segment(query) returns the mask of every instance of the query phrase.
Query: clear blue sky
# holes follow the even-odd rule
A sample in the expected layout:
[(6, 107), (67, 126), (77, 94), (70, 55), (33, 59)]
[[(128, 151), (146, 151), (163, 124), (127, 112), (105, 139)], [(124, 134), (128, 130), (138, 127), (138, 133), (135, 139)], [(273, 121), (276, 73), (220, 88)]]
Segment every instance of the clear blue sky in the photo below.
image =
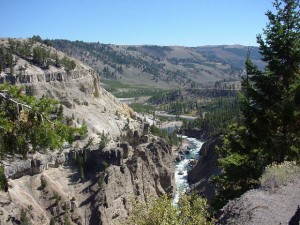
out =
[(84, 0), (0, 0), (1, 11), (0, 16), (0, 37), (10, 37), (25, 38), (37, 34), (44, 38), (78, 40), (117, 44), (143, 44), (192, 46), (226, 44), (256, 45), (256, 34), (261, 33), (267, 22), (265, 12), (272, 7), (271, 0)]

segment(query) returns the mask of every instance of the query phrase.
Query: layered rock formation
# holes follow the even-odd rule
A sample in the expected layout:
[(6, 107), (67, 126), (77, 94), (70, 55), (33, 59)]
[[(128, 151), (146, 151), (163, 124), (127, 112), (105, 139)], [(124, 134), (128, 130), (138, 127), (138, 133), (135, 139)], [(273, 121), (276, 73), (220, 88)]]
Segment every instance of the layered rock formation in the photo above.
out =
[(123, 158), (121, 165), (115, 165), (108, 167), (105, 173), (103, 189), (103, 193), (97, 193), (97, 196), (104, 196), (105, 201), (101, 203), (98, 202), (93, 206), (99, 209), (99, 213), (101, 218), (102, 224), (119, 224), (128, 215), (128, 211), (132, 208), (132, 204), (131, 200), (136, 197), (140, 201), (144, 201), (151, 196), (158, 196), (166, 193), (173, 194), (174, 186), (174, 171), (171, 150), (167, 144), (162, 139), (158, 139), (153, 142), (139, 145), (133, 150), (129, 152), (128, 158)]
[[(167, 193), (172, 194), (174, 189), (174, 173), (171, 149), (164, 140), (152, 136), (152, 142), (142, 143), (133, 148), (126, 142), (120, 143), (116, 146), (103, 149), (87, 149), (79, 151), (67, 150), (46, 155), (34, 154), (31, 159), (15, 161), (5, 166), (5, 173), (8, 179), (9, 192), (1, 192), (0, 203), (2, 205), (0, 221), (5, 224), (16, 224), (21, 220), (20, 215), (22, 210), (26, 211), (28, 219), (34, 224), (48, 224), (51, 218), (60, 223), (67, 219), (76, 224), (100, 224), (107, 225), (119, 223), (127, 217), (132, 206), (131, 199), (136, 198), (144, 202), (149, 196), (157, 196)], [(81, 155), (84, 160), (84, 178), (79, 176), (80, 171), (78, 160)], [(140, 143), (146, 138), (140, 137)]]
[[(33, 224), (48, 224), (56, 220), (56, 224), (101, 224), (106, 225), (117, 224), (126, 218), (132, 206), (130, 199), (137, 198), (141, 201), (145, 201), (149, 196), (156, 196), (166, 193), (173, 194), (174, 184), (174, 173), (172, 152), (166, 142), (156, 137), (145, 135), (141, 136), (140, 132), (146, 134), (147, 125), (143, 131), (143, 125), (135, 120), (135, 114), (127, 105), (123, 104), (99, 86), (99, 76), (89, 67), (76, 60), (76, 66), (74, 70), (68, 71), (62, 68), (49, 65), (47, 69), (38, 67), (14, 54), (15, 67), (13, 76), (6, 70), (0, 74), (0, 84), (6, 82), (18, 85), (23, 85), (26, 92), (39, 98), (45, 96), (59, 100), (64, 108), (64, 113), (72, 122), (74, 126), (81, 126), (85, 123), (89, 129), (88, 138), (94, 138), (89, 147), (84, 143), (78, 141), (72, 146), (67, 146), (62, 150), (50, 153), (38, 152), (33, 155), (27, 155), (28, 159), (8, 158), (0, 162), (5, 170), (5, 176), (8, 181), (7, 186), (7, 192), (0, 192), (0, 224), (19, 224), (29, 220)], [(97, 145), (98, 133), (104, 133), (108, 135), (111, 141), (105, 149), (100, 150)], [(42, 46), (51, 52), (56, 52), (61, 59), (64, 54), (50, 47)], [(125, 142), (117, 143), (121, 136), (126, 138), (129, 143)]]
[[(76, 122), (76, 126), (80, 126), (84, 123), (89, 127), (89, 136), (97, 138), (97, 132), (103, 132), (108, 133), (114, 137), (120, 136), (121, 132), (125, 125), (133, 129), (136, 129), (137, 124), (132, 120), (135, 116), (134, 112), (126, 105), (122, 103), (109, 93), (100, 87), (99, 75), (89, 67), (77, 60), (73, 59), (76, 64), (75, 70), (66, 70), (62, 67), (57, 67), (50, 65), (45, 69), (33, 64), (29, 61), (14, 54), (13, 56), (16, 63), (13, 68), (15, 72), (12, 76), (9, 72), (9, 69), (5, 69), (5, 72), (0, 72), (0, 84), (7, 82), (10, 83), (24, 86), (26, 92), (39, 98), (45, 96), (59, 100), (64, 107), (64, 114), (72, 119)], [(58, 54), (58, 58), (62, 58), (66, 55), (49, 46), (35, 44), (34, 46), (42, 46), (52, 54)], [(7, 40), (1, 39), (3, 45), (7, 44)], [(131, 121), (128, 126), (128, 119)]]

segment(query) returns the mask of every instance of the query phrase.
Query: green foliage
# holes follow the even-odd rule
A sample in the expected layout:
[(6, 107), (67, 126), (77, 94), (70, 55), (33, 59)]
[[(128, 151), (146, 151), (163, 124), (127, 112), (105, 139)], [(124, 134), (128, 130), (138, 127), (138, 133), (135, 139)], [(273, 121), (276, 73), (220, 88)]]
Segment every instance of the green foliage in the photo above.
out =
[[(16, 63), (16, 59), (15, 55), (28, 61), (42, 68), (46, 68), (51, 65), (58, 67), (64, 66), (65, 70), (71, 70), (75, 69), (76, 65), (75, 61), (65, 56), (60, 60), (57, 52), (52, 53), (50, 48), (48, 48), (44, 45), (51, 46), (51, 42), (48, 40), (43, 41), (39, 36), (35, 36), (27, 40), (18, 40), (8, 39), (8, 47), (3, 45), (0, 46), (0, 71), (2, 71), (9, 67), (10, 74), (14, 74), (14, 67)], [(26, 69), (26, 65), (25, 68), (20, 66), (19, 70), (20, 74), (24, 73)], [(36, 44), (33, 44), (37, 42), (41, 43), (37, 46)]]
[(4, 172), (4, 167), (2, 166), (0, 166), (0, 191), (3, 191), (5, 187), (6, 183), (6, 180)]
[(141, 113), (153, 113), (155, 111), (155, 107), (149, 104), (137, 103), (133, 103), (131, 104), (128, 105), (136, 112)]
[(64, 66), (65, 69), (70, 71), (71, 70), (75, 69), (76, 65), (75, 61), (70, 59), (65, 56), (60, 60), (61, 65)]
[(101, 82), (105, 84), (105, 89), (110, 92), (115, 96), (121, 98), (132, 98), (136, 97), (136, 98), (144, 96), (162, 96), (166, 93), (168, 92), (168, 91), (156, 88), (145, 86), (135, 86), (127, 84), (124, 84), (119, 81), (113, 80), (102, 79)]
[(43, 42), (42, 38), (38, 35), (33, 35), (30, 39), (34, 42), (38, 42), (42, 43)]
[(48, 52), (45, 48), (41, 47), (34, 47), (33, 50), (33, 63), (34, 63), (42, 67), (46, 66), (47, 64), (48, 66), (48, 61), (50, 56), (50, 52)]
[(26, 154), (32, 149), (33, 151), (50, 149), (53, 150), (61, 147), (65, 141), (74, 142), (74, 135), (85, 135), (88, 129), (84, 126), (80, 128), (74, 128), (67, 125), (62, 121), (62, 110), (60, 105), (56, 100), (45, 98), (38, 100), (32, 96), (24, 95), (22, 87), (5, 84), (0, 86), (0, 93), (5, 93), (4, 96), (10, 96), (8, 97), (0, 96), (0, 153), (2, 157), (6, 154), (20, 154), (26, 157)]
[(49, 225), (55, 225), (56, 223), (55, 219), (52, 217), (50, 220), (50, 221)]
[(94, 87), (94, 96), (95, 98), (99, 98), (100, 96), (98, 85), (99, 85), (98, 82), (99, 84), (99, 80), (96, 78), (95, 77), (93, 81)]
[(97, 183), (99, 188), (101, 189), (103, 186), (104, 179), (104, 175), (102, 174), (100, 174), (98, 178), (98, 179)]
[(181, 138), (177, 137), (176, 131), (172, 132), (173, 133), (168, 133), (168, 131), (163, 129), (160, 129), (154, 125), (151, 125), (150, 127), (150, 131), (153, 135), (158, 136), (165, 139), (170, 146), (176, 145), (177, 146), (181, 142)]
[(13, 46), (10, 48), (5, 48), (2, 44), (0, 47), (0, 72), (6, 70), (4, 69), (9, 68), (10, 70), (10, 74), (13, 75), (14, 73), (14, 66), (15, 64), (13, 54)]
[(222, 207), (228, 200), (238, 196), (255, 185), (259, 183), (258, 179), (262, 174), (266, 166), (273, 163), (281, 163), (286, 160), (294, 160), (299, 162), (300, 158), (300, 115), (299, 110), (300, 108), (298, 91), (300, 87), (300, 52), (296, 49), (300, 49), (300, 19), (299, 15), (300, 5), (299, 1), (293, 0), (274, 1), (274, 5), (277, 15), (270, 11), (267, 12), (269, 23), (264, 31), (264, 36), (258, 35), (257, 39), (263, 59), (267, 64), (265, 71), (260, 71), (248, 58), (246, 62), (247, 77), (242, 81), (243, 93), (241, 100), (241, 110), (244, 117), (243, 125), (232, 127), (231, 132), (226, 135), (223, 140), (224, 144), (219, 150), (221, 155), (226, 157), (219, 160), (220, 165), (222, 169), (222, 174), (214, 179), (220, 188), (218, 195), (215, 201), (215, 206), (218, 208)]
[(198, 196), (194, 194), (190, 195), (181, 195), (177, 207), (172, 203), (172, 199), (165, 195), (159, 198), (155, 199), (153, 198), (149, 199), (147, 203), (141, 203), (138, 201), (134, 202), (134, 207), (131, 213), (129, 219), (124, 223), (130, 225), (134, 224), (139, 225), (179, 225), (204, 225), (213, 224), (213, 221), (208, 220), (209, 215), (206, 210), (207, 206), (205, 200)]
[(55, 200), (55, 204), (58, 204), (61, 199), (61, 197), (57, 192), (53, 192), (53, 199)]
[(273, 164), (269, 165), (266, 167), (264, 172), (260, 179), (259, 179), (261, 187), (265, 189), (270, 189), (278, 187), (299, 178), (300, 172), (300, 167), (294, 162), (286, 161), (280, 164)]
[(64, 217), (64, 225), (71, 225), (71, 223), (69, 218), (66, 214)]
[(46, 179), (42, 174), (41, 179), (41, 187), (42, 189), (46, 188), (47, 184), (47, 180)]
[[(94, 61), (98, 60), (103, 62), (107, 65), (102, 72), (105, 77), (112, 79), (117, 79), (117, 72), (122, 75), (123, 70), (119, 66), (131, 66), (140, 69), (144, 72), (150, 73), (158, 75), (160, 70), (163, 66), (159, 63), (154, 63), (140, 57), (135, 57), (125, 52), (121, 51), (117, 51), (112, 47), (108, 45), (104, 44), (96, 43), (86, 43), (82, 41), (76, 41), (74, 42), (66, 40), (53, 40), (52, 42), (55, 47), (63, 51), (72, 49), (76, 50), (80, 52), (88, 52), (88, 55), (82, 56), (82, 61), (86, 60), (87, 64), (90, 64), (89, 60), (91, 57)], [(157, 47), (158, 49), (162, 49), (167, 50), (168, 47)], [(91, 66), (95, 66), (92, 63)], [(97, 70), (98, 68), (94, 68)]]
[(109, 141), (109, 137), (108, 134), (105, 134), (104, 131), (99, 135), (99, 140), (100, 138), (98, 146), (100, 150), (103, 150), (106, 146)]
[(21, 210), (20, 217), (20, 224), (23, 225), (31, 225), (31, 223), (29, 219), (27, 214), (29, 210), (27, 209), (22, 208)]
[(233, 97), (222, 97), (213, 99), (209, 102), (204, 105), (199, 106), (199, 111), (201, 115), (196, 120), (192, 121), (187, 121), (183, 123), (183, 128), (195, 128), (195, 127), (200, 129), (205, 133), (207, 137), (212, 137), (217, 134), (224, 133), (227, 131), (230, 124), (240, 122), (241, 118), (241, 114), (239, 102), (239, 98), (237, 96)]
[(213, 206), (215, 210), (222, 208), (226, 204), (228, 200), (238, 197), (249, 189), (254, 187), (258, 184), (258, 180), (262, 173), (266, 162), (264, 158), (259, 155), (260, 149), (259, 145), (253, 141), (249, 135), (246, 127), (235, 124), (230, 126), (229, 130), (223, 138), (223, 143), (221, 147), (217, 149), (218, 155), (227, 157), (219, 159), (218, 163), (222, 170), (221, 174), (211, 179), (218, 184), (218, 192), (217, 196), (213, 202)]

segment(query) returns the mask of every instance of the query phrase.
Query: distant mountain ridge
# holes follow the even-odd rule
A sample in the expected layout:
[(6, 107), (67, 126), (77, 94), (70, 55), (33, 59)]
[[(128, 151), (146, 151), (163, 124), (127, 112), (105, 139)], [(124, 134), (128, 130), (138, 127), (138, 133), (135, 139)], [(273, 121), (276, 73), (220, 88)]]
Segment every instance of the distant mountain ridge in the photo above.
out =
[[(126, 46), (106, 44), (102, 44), (98, 42), (89, 43), (81, 41), (57, 40), (51, 40), (54, 47), (84, 62), (93, 68), (103, 77), (110, 79), (118, 80), (123, 83), (137, 85), (153, 86), (163, 88), (186, 87), (211, 87), (218, 81), (237, 81), (244, 73), (244, 65), (249, 49), (248, 47), (239, 45), (227, 46), (228, 45), (193, 47), (171, 46), (141, 45), (142, 46)], [(262, 69), (264, 65), (260, 58), (259, 51), (257, 47), (251, 47), (251, 59)]]

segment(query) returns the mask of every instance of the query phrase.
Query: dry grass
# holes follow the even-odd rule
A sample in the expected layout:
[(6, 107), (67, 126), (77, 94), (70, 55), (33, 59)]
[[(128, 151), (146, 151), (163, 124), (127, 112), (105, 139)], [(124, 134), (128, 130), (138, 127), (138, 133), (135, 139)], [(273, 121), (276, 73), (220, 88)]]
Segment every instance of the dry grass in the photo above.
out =
[(264, 173), (260, 179), (260, 183), (262, 188), (266, 189), (270, 189), (278, 187), (294, 180), (298, 177), (300, 176), (300, 167), (295, 162), (291, 162), (287, 161), (280, 164), (274, 164), (267, 166)]

